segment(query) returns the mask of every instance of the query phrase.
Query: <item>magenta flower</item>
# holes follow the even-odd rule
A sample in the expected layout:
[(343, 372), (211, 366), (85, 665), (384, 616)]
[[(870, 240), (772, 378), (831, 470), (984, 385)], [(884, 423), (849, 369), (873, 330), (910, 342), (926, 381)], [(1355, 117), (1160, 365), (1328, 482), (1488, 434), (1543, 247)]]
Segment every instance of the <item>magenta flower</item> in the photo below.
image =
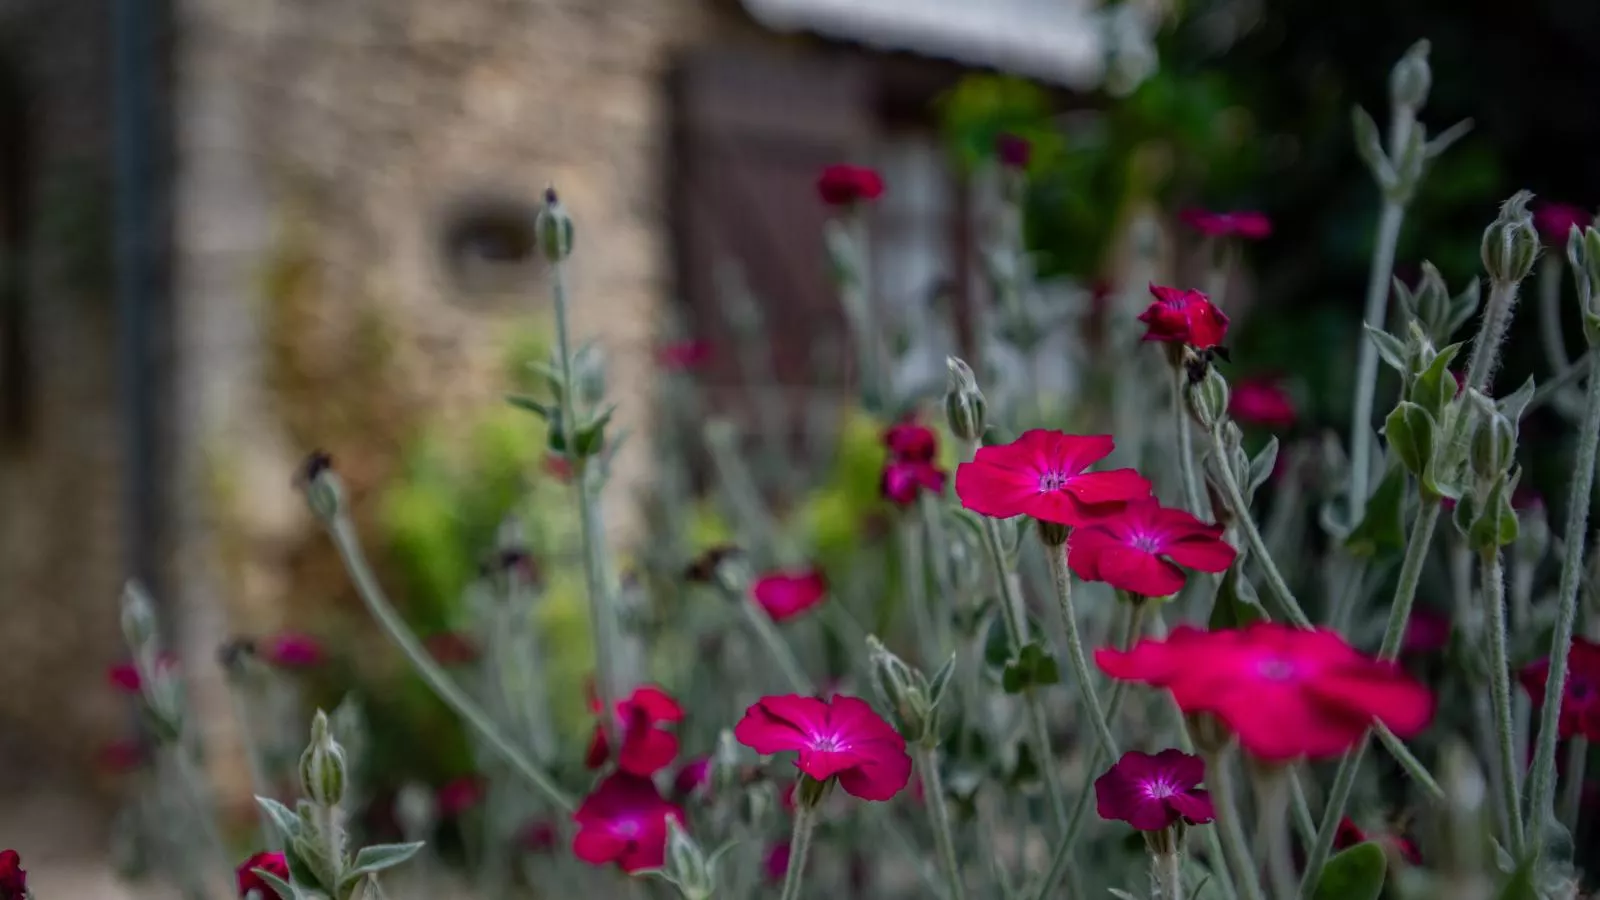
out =
[(839, 207), (874, 201), (883, 194), (885, 186), (881, 175), (873, 168), (839, 164), (826, 167), (818, 177), (817, 186), (819, 196), (827, 205)]
[(1572, 205), (1556, 203), (1546, 203), (1538, 206), (1533, 213), (1533, 220), (1536, 229), (1546, 244), (1555, 247), (1565, 247), (1568, 240), (1571, 228), (1576, 227), (1582, 230), (1593, 224), (1593, 216), (1588, 210)]
[(914, 421), (906, 420), (889, 427), (884, 433), (884, 443), (894, 460), (906, 462), (931, 462), (937, 454), (937, 435), (933, 430)]
[(906, 786), (911, 774), (911, 761), (905, 750), (905, 740), (862, 699), (835, 694), (829, 703), (813, 697), (787, 695), (766, 697), (749, 707), (735, 729), (735, 737), (743, 744), (764, 755), (797, 750), (796, 768), (818, 781), (837, 776), (840, 786), (848, 793), (864, 800), (888, 801)]
[(995, 144), (995, 150), (997, 158), (1004, 167), (1016, 170), (1027, 169), (1031, 159), (1031, 144), (1027, 139), (1012, 133), (1003, 133), (997, 137)]
[(1206, 350), (1221, 346), (1225, 339), (1230, 320), (1204, 293), (1196, 290), (1185, 290), (1152, 284), (1149, 288), (1155, 300), (1137, 319), (1147, 325), (1147, 331), (1142, 340), (1186, 344), (1198, 350)]
[(270, 664), (280, 668), (291, 669), (315, 667), (324, 661), (324, 650), (315, 638), (300, 633), (283, 633), (265, 641), (262, 655), (264, 660)]
[[(1570, 646), (1567, 675), (1563, 688), (1558, 722), (1559, 736), (1565, 739), (1581, 736), (1591, 741), (1600, 741), (1600, 644), (1575, 635)], [(1536, 706), (1542, 705), (1549, 674), (1550, 659), (1544, 658), (1524, 668), (1519, 674), (1519, 679)]]
[(947, 472), (930, 463), (891, 461), (885, 465), (880, 482), (880, 492), (884, 499), (899, 507), (907, 507), (915, 503), (923, 491), (936, 495), (942, 494), (947, 480)]
[(527, 822), (517, 833), (517, 844), (523, 851), (536, 854), (549, 852), (555, 848), (559, 837), (556, 825), (547, 821), (540, 820)]
[(615, 862), (625, 872), (659, 868), (664, 862), (668, 817), (683, 821), (683, 810), (661, 797), (650, 779), (619, 771), (607, 777), (586, 797), (572, 818), (580, 827), (573, 844), (574, 855), (592, 865), (600, 866)]
[(785, 879), (791, 856), (791, 844), (787, 841), (783, 841), (772, 844), (764, 858), (763, 865), (765, 877), (770, 884), (781, 884)]
[(1083, 471), (1112, 452), (1115, 443), (1110, 435), (1080, 436), (1039, 429), (1026, 431), (1012, 444), (979, 448), (973, 461), (960, 464), (956, 475), (956, 492), (964, 508), (998, 519), (1024, 515), (1069, 527), (1087, 524), (1119, 513), (1128, 501), (1150, 496), (1151, 484), (1132, 468), (1090, 473)]
[(1128, 502), (1121, 513), (1076, 529), (1067, 552), (1070, 570), (1086, 581), (1099, 581), (1144, 597), (1164, 597), (1177, 593), (1185, 584), (1185, 574), (1179, 566), (1212, 573), (1227, 571), (1238, 553), (1222, 537), (1222, 526), (1204, 524), (1184, 510), (1165, 508), (1152, 496)]
[(1450, 637), (1452, 625), (1450, 619), (1442, 613), (1418, 605), (1412, 612), (1403, 635), (1402, 653), (1407, 655), (1424, 654), (1438, 652), (1446, 647)]
[(658, 365), (665, 370), (683, 372), (699, 369), (711, 360), (713, 353), (712, 344), (703, 340), (687, 340), (665, 345), (659, 348), (656, 355)]
[(755, 581), (752, 590), (755, 599), (775, 622), (782, 622), (800, 615), (821, 602), (827, 592), (827, 581), (820, 569), (812, 568), (793, 572), (775, 571), (762, 575)]
[[(142, 677), (136, 664), (130, 660), (109, 666), (107, 670), (107, 681), (115, 690), (127, 694), (138, 694), (143, 690)], [(163, 653), (158, 656), (155, 665), (158, 672), (164, 672), (175, 667), (177, 663), (176, 657), (169, 653)]]
[[(683, 710), (674, 698), (656, 686), (646, 685), (635, 689), (629, 698), (615, 702), (616, 718), (622, 733), (622, 749), (618, 756), (618, 769), (646, 778), (669, 765), (677, 756), (679, 744), (676, 734), (658, 726), (665, 723), (675, 723), (683, 719)], [(597, 769), (612, 755), (604, 728), (597, 721), (586, 759), (587, 768)], [(591, 708), (598, 716), (601, 712), (597, 698), (591, 697)]]
[(1229, 404), (1229, 415), (1240, 424), (1257, 426), (1271, 430), (1283, 430), (1293, 426), (1297, 418), (1297, 412), (1292, 399), (1276, 380), (1265, 378), (1249, 378), (1241, 380), (1232, 387)]
[(1159, 831), (1181, 822), (1191, 825), (1203, 824), (1213, 821), (1215, 814), (1208, 792), (1197, 788), (1205, 777), (1205, 764), (1201, 758), (1175, 749), (1168, 749), (1155, 755), (1131, 750), (1094, 782), (1098, 813), (1103, 819), (1125, 821), (1140, 831)]
[(1199, 209), (1188, 209), (1179, 214), (1180, 220), (1208, 237), (1237, 237), (1249, 240), (1261, 240), (1271, 235), (1272, 228), (1270, 219), (1263, 213), (1251, 211), (1215, 212)]
[(441, 786), (436, 793), (436, 805), (442, 817), (455, 818), (479, 804), (485, 796), (485, 786), (478, 776), (464, 776), (452, 780)]
[(689, 760), (680, 766), (673, 779), (673, 793), (678, 799), (686, 798), (710, 784), (711, 760), (709, 756), (701, 756)]

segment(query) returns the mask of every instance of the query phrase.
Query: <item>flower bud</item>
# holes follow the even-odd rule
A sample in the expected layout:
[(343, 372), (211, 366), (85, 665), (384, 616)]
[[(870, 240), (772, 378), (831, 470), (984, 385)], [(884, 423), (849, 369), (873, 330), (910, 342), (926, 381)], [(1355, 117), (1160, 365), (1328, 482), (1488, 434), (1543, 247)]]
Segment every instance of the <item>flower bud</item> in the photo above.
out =
[(342, 509), (342, 487), (332, 467), (332, 458), (321, 450), (311, 452), (302, 464), (297, 480), (304, 492), (309, 506), (318, 517), (326, 521), (335, 518)]
[(143, 649), (151, 645), (158, 637), (158, 624), (149, 595), (138, 582), (129, 580), (124, 587), (121, 604), (121, 624), (127, 646), (137, 655)]
[(1600, 348), (1600, 232), (1591, 226), (1581, 232), (1575, 224), (1568, 235), (1567, 256), (1577, 286), (1585, 340), (1591, 348)]
[(1447, 340), (1449, 334), (1440, 334), (1449, 324), (1451, 300), (1445, 283), (1438, 269), (1429, 260), (1421, 263), (1422, 275), (1413, 300), (1414, 313), (1428, 335)]
[(1516, 427), (1503, 415), (1496, 410), (1493, 402), (1476, 391), (1469, 389), (1469, 400), (1475, 408), (1477, 422), (1473, 432), (1469, 458), (1474, 474), (1481, 478), (1491, 479), (1506, 472), (1514, 460), (1516, 437)]
[(545, 191), (545, 204), (535, 219), (535, 233), (537, 243), (546, 260), (552, 263), (561, 262), (571, 255), (574, 238), (574, 228), (572, 220), (560, 203), (555, 189), (551, 187)]
[(677, 887), (685, 900), (705, 900), (712, 895), (715, 883), (712, 867), (703, 851), (689, 834), (675, 815), (669, 815), (666, 820), (667, 833), (663, 865), (661, 875)]
[(945, 401), (947, 420), (951, 432), (958, 438), (965, 441), (980, 441), (986, 426), (986, 400), (977, 385), (974, 373), (964, 361), (954, 357), (947, 357), (948, 377)]
[(1533, 196), (1530, 192), (1521, 191), (1505, 201), (1496, 220), (1485, 230), (1481, 245), (1482, 262), (1491, 279), (1500, 284), (1515, 284), (1527, 278), (1540, 248), (1539, 236), (1527, 207)]
[(925, 740), (934, 730), (934, 720), (926, 679), (885, 647), (875, 636), (868, 636), (869, 657), (876, 686), (900, 733), (909, 740), (916, 741)]
[(310, 742), (300, 758), (299, 771), (303, 794), (318, 805), (327, 808), (336, 807), (343, 798), (346, 780), (346, 763), (344, 751), (333, 739), (326, 714), (319, 709), (312, 721)]
[(1426, 39), (1416, 42), (1391, 70), (1390, 81), (1391, 102), (1396, 108), (1403, 107), (1415, 111), (1420, 110), (1426, 101), (1431, 87), (1431, 70), (1428, 60), (1430, 45)]
[(1208, 431), (1226, 416), (1230, 400), (1230, 390), (1225, 378), (1211, 365), (1202, 362), (1190, 366), (1188, 381), (1184, 390), (1187, 408), (1191, 416), (1200, 426)]
[(605, 354), (600, 345), (592, 341), (581, 346), (574, 355), (572, 365), (574, 400), (581, 407), (593, 407), (599, 404), (605, 394), (607, 383)]

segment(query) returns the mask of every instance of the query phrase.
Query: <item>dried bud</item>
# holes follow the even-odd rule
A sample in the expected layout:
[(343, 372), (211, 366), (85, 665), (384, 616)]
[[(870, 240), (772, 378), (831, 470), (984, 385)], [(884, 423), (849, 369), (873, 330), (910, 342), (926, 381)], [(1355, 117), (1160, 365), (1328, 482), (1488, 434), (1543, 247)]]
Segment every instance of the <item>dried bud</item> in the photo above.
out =
[(551, 187), (545, 191), (545, 204), (535, 219), (535, 231), (537, 243), (546, 260), (552, 263), (562, 262), (571, 255), (574, 239), (574, 228), (572, 220), (560, 203), (555, 189)]
[(926, 678), (890, 651), (873, 635), (867, 641), (870, 661), (876, 687), (900, 733), (909, 740), (916, 741), (926, 740), (934, 730), (934, 717)]
[(986, 400), (977, 385), (974, 373), (964, 361), (954, 357), (947, 357), (948, 378), (945, 402), (948, 425), (955, 436), (964, 441), (980, 441), (986, 426)]
[(158, 638), (158, 624), (150, 597), (137, 581), (128, 581), (124, 587), (121, 604), (121, 624), (127, 646), (137, 655), (145, 648), (150, 646)]
[(1526, 191), (1520, 191), (1503, 203), (1498, 217), (1484, 232), (1481, 247), (1482, 262), (1491, 279), (1500, 284), (1515, 284), (1526, 278), (1530, 272), (1540, 248), (1540, 240), (1528, 207), (1533, 195)]
[(1225, 418), (1230, 403), (1230, 390), (1226, 380), (1214, 367), (1206, 364), (1202, 372), (1191, 369), (1190, 378), (1184, 389), (1187, 408), (1191, 416), (1200, 426), (1208, 431)]
[(318, 710), (312, 722), (310, 741), (299, 762), (299, 773), (303, 795), (324, 808), (336, 807), (343, 798), (346, 781), (347, 766), (344, 751), (332, 737), (328, 719), (324, 711)]
[(1428, 60), (1430, 45), (1426, 39), (1416, 42), (1391, 70), (1390, 81), (1391, 103), (1397, 108), (1401, 107), (1416, 111), (1420, 110), (1426, 102), (1431, 86), (1431, 70)]

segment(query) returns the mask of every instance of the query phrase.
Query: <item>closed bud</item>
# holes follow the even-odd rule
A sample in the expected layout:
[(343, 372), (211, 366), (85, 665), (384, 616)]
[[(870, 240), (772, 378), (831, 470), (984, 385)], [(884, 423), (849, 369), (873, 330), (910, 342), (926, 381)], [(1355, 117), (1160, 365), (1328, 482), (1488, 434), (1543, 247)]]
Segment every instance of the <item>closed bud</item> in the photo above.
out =
[(594, 407), (603, 399), (607, 386), (606, 363), (604, 351), (597, 343), (591, 342), (580, 347), (574, 355), (572, 364), (574, 400), (581, 407)]
[(574, 239), (574, 228), (572, 220), (560, 203), (556, 192), (553, 187), (545, 191), (545, 203), (535, 219), (535, 237), (541, 252), (548, 262), (557, 263), (566, 259), (571, 255)]
[(685, 900), (705, 900), (712, 895), (715, 883), (714, 874), (705, 854), (698, 844), (688, 833), (676, 816), (667, 816), (667, 833), (663, 868), (661, 874), (678, 888)]
[(1496, 410), (1493, 402), (1474, 390), (1469, 392), (1469, 401), (1474, 406), (1477, 420), (1470, 448), (1470, 462), (1474, 474), (1481, 478), (1490, 479), (1507, 472), (1515, 456), (1516, 430), (1510, 420)]
[(137, 655), (145, 648), (150, 647), (158, 636), (158, 624), (151, 599), (142, 586), (137, 581), (128, 581), (124, 588), (121, 601), (121, 624), (125, 640), (129, 648)]
[(1531, 270), (1540, 247), (1540, 240), (1527, 207), (1533, 196), (1530, 192), (1520, 191), (1504, 202), (1497, 218), (1484, 232), (1481, 247), (1482, 262), (1491, 279), (1500, 284), (1515, 284), (1526, 278)]
[(1451, 303), (1451, 298), (1441, 274), (1431, 262), (1423, 261), (1422, 266), (1422, 276), (1416, 292), (1414, 304), (1415, 314), (1429, 335), (1442, 340), (1448, 340), (1448, 334), (1440, 334), (1441, 330), (1448, 326)]
[(333, 739), (327, 715), (319, 709), (312, 721), (310, 742), (300, 758), (299, 771), (303, 795), (321, 807), (328, 808), (336, 807), (343, 798), (347, 769), (344, 751)]
[(311, 455), (302, 467), (301, 482), (309, 506), (315, 515), (326, 522), (335, 518), (342, 512), (343, 491), (342, 486), (326, 455), (319, 452)]
[(1391, 70), (1390, 81), (1391, 103), (1396, 107), (1408, 108), (1414, 112), (1421, 109), (1426, 102), (1431, 86), (1431, 70), (1428, 59), (1430, 45), (1426, 39), (1416, 42)]
[(1210, 430), (1226, 417), (1230, 399), (1230, 390), (1226, 380), (1213, 366), (1203, 364), (1203, 369), (1192, 367), (1184, 392), (1188, 410), (1193, 419), (1203, 428)]
[(948, 427), (957, 438), (968, 442), (981, 440), (986, 426), (986, 400), (977, 385), (974, 373), (964, 361), (954, 357), (947, 357), (948, 376), (945, 403)]
[(933, 731), (933, 716), (926, 679), (885, 647), (874, 635), (867, 639), (870, 661), (876, 687), (902, 735), (913, 741), (925, 740)]

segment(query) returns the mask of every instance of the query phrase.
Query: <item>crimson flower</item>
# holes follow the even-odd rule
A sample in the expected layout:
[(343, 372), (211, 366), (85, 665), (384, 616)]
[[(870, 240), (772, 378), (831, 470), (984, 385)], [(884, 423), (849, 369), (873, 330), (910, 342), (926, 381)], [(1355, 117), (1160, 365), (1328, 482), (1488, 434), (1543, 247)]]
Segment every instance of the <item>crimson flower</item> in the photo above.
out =
[(1215, 212), (1199, 209), (1188, 209), (1179, 214), (1180, 220), (1208, 237), (1238, 237), (1250, 240), (1261, 240), (1271, 235), (1272, 227), (1270, 219), (1263, 213), (1252, 211)]
[(626, 872), (658, 868), (664, 863), (668, 816), (683, 822), (683, 810), (661, 797), (650, 779), (619, 771), (608, 776), (585, 798), (573, 817), (579, 828), (573, 842), (573, 852), (580, 859), (592, 865), (600, 866), (615, 862)]
[[(669, 694), (652, 684), (635, 688), (629, 698), (615, 702), (616, 721), (622, 734), (622, 748), (618, 756), (618, 769), (647, 778), (668, 765), (676, 758), (679, 747), (678, 738), (670, 731), (657, 727), (661, 723), (682, 721), (683, 709)], [(586, 765), (592, 769), (598, 768), (610, 757), (611, 752), (604, 728), (597, 721), (586, 759)], [(600, 710), (597, 698), (591, 700), (591, 709), (598, 715)]]
[(819, 177), (817, 184), (818, 193), (823, 202), (831, 206), (848, 206), (859, 202), (876, 200), (884, 192), (884, 183), (880, 173), (869, 167), (839, 164), (826, 167)]
[(1533, 224), (1547, 245), (1558, 247), (1565, 247), (1572, 227), (1584, 229), (1591, 225), (1594, 217), (1588, 210), (1572, 205), (1556, 203), (1544, 203), (1533, 211)]
[(1185, 290), (1151, 284), (1149, 289), (1156, 300), (1136, 318), (1148, 326), (1143, 340), (1188, 344), (1199, 351), (1219, 347), (1225, 338), (1229, 322), (1227, 315), (1210, 302), (1206, 294), (1196, 290)]
[(7, 849), (0, 852), (0, 900), (24, 900), (27, 896), (26, 871), (21, 866), (20, 856), (15, 850)]
[(764, 858), (763, 865), (765, 876), (770, 884), (781, 884), (785, 879), (792, 854), (790, 841), (783, 841), (772, 844)]
[(931, 463), (890, 461), (884, 467), (880, 482), (880, 494), (887, 500), (897, 506), (906, 507), (916, 502), (923, 490), (936, 495), (943, 493), (948, 473)]
[(1434, 701), (1428, 689), (1394, 664), (1360, 654), (1335, 632), (1325, 629), (1304, 630), (1264, 621), (1238, 630), (1203, 631), (1186, 625), (1175, 628), (1166, 640), (1144, 639), (1126, 652), (1104, 647), (1095, 651), (1096, 664), (1112, 678), (1167, 688), (1185, 713), (1212, 713), (1236, 734), (1243, 748), (1266, 761), (1333, 757), (1355, 745), (1376, 718), (1404, 739), (1417, 735), (1432, 718)]
[(1437, 652), (1445, 648), (1449, 642), (1452, 626), (1450, 619), (1445, 614), (1419, 606), (1413, 609), (1403, 634), (1402, 647), (1402, 654), (1424, 654)]
[(997, 137), (995, 144), (995, 150), (997, 158), (1004, 167), (1018, 170), (1027, 168), (1031, 158), (1031, 144), (1027, 139), (1012, 133), (1003, 133)]
[[(1600, 645), (1580, 636), (1574, 636), (1569, 650), (1567, 675), (1564, 683), (1559, 718), (1559, 736), (1565, 739), (1580, 736), (1592, 741), (1600, 741)], [(1519, 679), (1536, 706), (1542, 704), (1551, 662), (1546, 658), (1527, 666), (1519, 674)]]
[(1412, 865), (1420, 865), (1422, 861), (1420, 852), (1412, 841), (1400, 835), (1390, 834), (1370, 836), (1347, 816), (1342, 818), (1336, 830), (1333, 845), (1334, 850), (1343, 850), (1372, 839), (1397, 854), (1406, 862)]
[(1275, 380), (1264, 378), (1249, 378), (1241, 380), (1232, 387), (1229, 405), (1229, 415), (1241, 424), (1257, 426), (1273, 430), (1287, 429), (1293, 426), (1297, 418), (1297, 411), (1291, 397)]
[(436, 804), (441, 816), (445, 818), (453, 818), (461, 815), (479, 804), (485, 797), (485, 786), (480, 778), (468, 775), (454, 779), (441, 786), (436, 793)]
[(687, 340), (665, 345), (657, 349), (656, 356), (658, 365), (669, 371), (688, 371), (700, 368), (711, 359), (713, 352), (712, 345), (706, 340)]
[(276, 897), (277, 893), (255, 870), (260, 869), (287, 881), (291, 877), (284, 853), (275, 851), (257, 852), (248, 858), (236, 869), (236, 877), (238, 892), (241, 898), (248, 896), (251, 890), (257, 891), (263, 900)]
[(468, 664), (476, 661), (480, 657), (480, 652), (474, 641), (466, 635), (459, 632), (450, 631), (436, 633), (423, 639), (424, 646), (435, 661), (444, 666), (452, 666)]
[(883, 441), (895, 461), (908, 462), (931, 462), (937, 454), (937, 435), (932, 429), (912, 421), (902, 421), (890, 427), (884, 432)]
[(973, 461), (958, 466), (955, 491), (964, 507), (993, 518), (1008, 518), (1020, 515), (1071, 527), (1083, 525), (1121, 511), (1126, 502), (1150, 495), (1151, 484), (1131, 468), (1089, 473), (1083, 471), (1112, 452), (1115, 445), (1110, 435), (1079, 436), (1039, 429), (1027, 430), (1014, 443), (979, 448)]
[(687, 761), (680, 767), (674, 777), (673, 786), (674, 795), (681, 799), (689, 796), (709, 784), (711, 769), (711, 760), (709, 756), (702, 756)]
[(542, 467), (545, 473), (563, 483), (569, 484), (573, 481), (575, 470), (570, 460), (560, 454), (550, 453), (545, 456)]
[(740, 742), (764, 755), (797, 750), (796, 768), (819, 782), (835, 776), (845, 791), (864, 800), (887, 801), (905, 787), (911, 774), (911, 761), (905, 750), (905, 739), (859, 698), (835, 694), (830, 701), (796, 695), (767, 696), (748, 708), (733, 732)]
[(1130, 501), (1120, 514), (1079, 528), (1072, 537), (1067, 555), (1070, 569), (1085, 581), (1099, 581), (1147, 598), (1175, 595), (1184, 585), (1185, 575), (1180, 566), (1207, 572), (1225, 572), (1237, 556), (1235, 549), (1221, 538), (1223, 530), (1220, 525), (1206, 525), (1184, 510), (1163, 507), (1153, 496)]
[(1175, 749), (1168, 749), (1154, 755), (1131, 750), (1094, 782), (1098, 813), (1103, 819), (1125, 821), (1140, 831), (1160, 831), (1181, 821), (1191, 825), (1209, 823), (1216, 817), (1208, 791), (1197, 789), (1205, 774), (1205, 763), (1201, 758)]
[(320, 643), (311, 636), (295, 633), (285, 633), (274, 637), (265, 642), (263, 657), (268, 663), (281, 668), (307, 668), (319, 665), (324, 660), (324, 652)]
[(754, 598), (775, 622), (782, 622), (800, 615), (820, 602), (827, 593), (827, 583), (821, 569), (813, 568), (793, 572), (776, 571), (765, 574), (756, 579), (752, 589)]
[[(127, 694), (139, 694), (143, 688), (141, 675), (136, 664), (131, 661), (123, 661), (107, 668), (107, 679), (110, 685), (119, 692)], [(163, 653), (158, 656), (155, 664), (157, 671), (164, 671), (177, 666), (177, 658), (170, 653)]]

